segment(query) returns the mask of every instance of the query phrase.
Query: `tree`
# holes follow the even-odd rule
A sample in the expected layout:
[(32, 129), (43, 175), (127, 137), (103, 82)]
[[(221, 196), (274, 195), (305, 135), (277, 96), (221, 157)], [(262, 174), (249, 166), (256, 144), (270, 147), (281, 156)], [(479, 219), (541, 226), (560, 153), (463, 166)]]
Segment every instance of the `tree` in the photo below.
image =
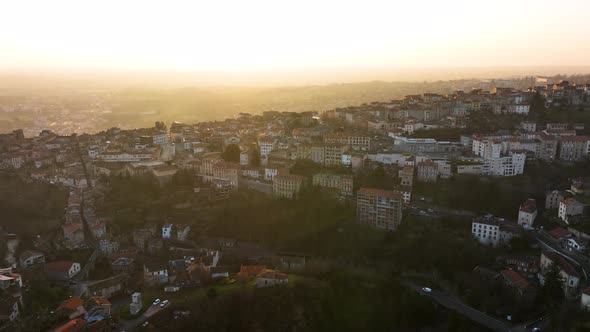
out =
[(167, 131), (167, 127), (165, 123), (162, 121), (156, 121), (155, 124), (155, 128), (162, 131)]
[(240, 155), (241, 151), (238, 145), (234, 144), (229, 144), (226, 148), (224, 152), (222, 154), (222, 158), (227, 162), (239, 163), (240, 161)]
[(250, 165), (253, 167), (259, 167), (261, 163), (260, 158), (260, 152), (258, 146), (255, 145), (252, 150), (251, 159)]
[(206, 294), (209, 299), (213, 299), (217, 297), (218, 294), (216, 289), (212, 287), (208, 289)]
[(547, 305), (551, 305), (560, 303), (564, 296), (563, 285), (564, 281), (560, 274), (560, 270), (558, 266), (553, 262), (549, 267), (548, 271), (545, 273), (543, 286), (541, 290), (541, 296), (543, 303)]
[(545, 98), (537, 91), (530, 101), (530, 111), (532, 114), (536, 116), (543, 116), (546, 110), (545, 105)]

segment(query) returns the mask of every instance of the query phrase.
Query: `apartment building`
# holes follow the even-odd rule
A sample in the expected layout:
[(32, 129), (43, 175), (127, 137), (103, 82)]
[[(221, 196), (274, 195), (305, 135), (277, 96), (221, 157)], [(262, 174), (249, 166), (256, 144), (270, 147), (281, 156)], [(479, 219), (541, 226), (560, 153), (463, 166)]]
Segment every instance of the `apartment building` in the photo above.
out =
[(568, 161), (580, 161), (588, 158), (590, 151), (590, 136), (561, 136), (559, 139), (559, 160)]
[(509, 243), (512, 237), (519, 235), (520, 226), (514, 223), (501, 218), (497, 218), (492, 215), (485, 215), (475, 218), (472, 222), (472, 234), (481, 244), (496, 246)]
[(370, 149), (370, 143), (371, 139), (370, 136), (365, 135), (361, 134), (349, 133), (337, 133), (339, 134), (325, 135), (325, 143), (338, 143), (345, 144), (349, 149), (362, 151), (366, 151)]
[(401, 168), (398, 172), (398, 176), (400, 179), (400, 184), (403, 186), (407, 186), (412, 187), (413, 183), (414, 173), (414, 167), (410, 165), (406, 165)]
[(426, 160), (417, 164), (417, 177), (418, 181), (425, 182), (436, 182), (438, 178), (438, 173), (439, 165), (431, 160)]
[(273, 195), (278, 198), (283, 198), (292, 199), (296, 198), (302, 187), (303, 187), (305, 178), (299, 175), (284, 174), (280, 174), (273, 177)]
[(353, 197), (353, 177), (350, 175), (336, 174), (322, 173), (318, 173), (313, 176), (313, 180), (312, 182), (314, 186), (318, 186), (324, 188), (328, 188), (332, 189), (337, 190), (342, 197)]
[(379, 229), (392, 231), (397, 229), (402, 219), (402, 209), (403, 199), (401, 194), (391, 191), (372, 188), (361, 188), (357, 193), (357, 222), (370, 225)]

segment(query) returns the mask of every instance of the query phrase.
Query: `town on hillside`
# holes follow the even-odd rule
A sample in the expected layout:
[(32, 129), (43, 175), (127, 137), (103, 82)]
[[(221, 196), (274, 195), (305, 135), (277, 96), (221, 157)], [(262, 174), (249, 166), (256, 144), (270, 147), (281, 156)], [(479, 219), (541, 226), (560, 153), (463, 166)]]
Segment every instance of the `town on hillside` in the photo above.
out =
[[(181, 330), (191, 326), (210, 331), (214, 320), (225, 316), (227, 327), (245, 317), (264, 317), (272, 307), (285, 308), (282, 301), (323, 303), (354, 316), (361, 312), (376, 312), (361, 324), (381, 324), (375, 316), (387, 317), (386, 308), (397, 314), (389, 330), (403, 330), (404, 326), (440, 327), (450, 331), (538, 331), (590, 323), (590, 206), (590, 84), (538, 77), (528, 90), (505, 87), (407, 95), (403, 99), (314, 112), (266, 111), (260, 114), (243, 113), (223, 121), (188, 123), (157, 121), (152, 128), (121, 129), (113, 128), (99, 132), (61, 135), (46, 129), (31, 137), (21, 129), (0, 135), (0, 185), (5, 222), (1, 224), (0, 320), (5, 331), (80, 331)], [(300, 331), (320, 318), (311, 305), (300, 305), (298, 310), (275, 318), (296, 321)], [(249, 308), (243, 318), (231, 315), (239, 304)], [(284, 330), (269, 317), (264, 325), (267, 330)], [(353, 324), (347, 318), (334, 314), (334, 324)], [(364, 291), (376, 302), (375, 307), (361, 307), (368, 302)], [(263, 304), (259, 294), (268, 295), (269, 303)]]

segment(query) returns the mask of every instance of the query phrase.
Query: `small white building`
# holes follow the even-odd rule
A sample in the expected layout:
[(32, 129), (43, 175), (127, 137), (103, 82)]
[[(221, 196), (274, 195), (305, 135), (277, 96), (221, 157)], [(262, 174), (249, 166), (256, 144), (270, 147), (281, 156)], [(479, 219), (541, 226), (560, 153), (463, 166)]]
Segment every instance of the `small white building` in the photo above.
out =
[(275, 270), (265, 270), (257, 275), (256, 280), (256, 286), (259, 288), (268, 287), (272, 287), (278, 285), (286, 285), (288, 282), (288, 275), (284, 273), (279, 272)]
[(584, 209), (584, 205), (576, 200), (572, 197), (562, 200), (559, 205), (558, 217), (565, 222), (569, 224), (571, 220), (571, 217), (575, 216), (582, 215)]
[(582, 290), (581, 294), (580, 305), (581, 310), (586, 311), (590, 311), (590, 288), (585, 288), (587, 289)]
[(175, 228), (173, 224), (164, 224), (162, 227), (162, 238), (165, 239), (169, 239), (173, 237), (173, 234), (175, 230)]
[(558, 254), (554, 252), (544, 251), (541, 256), (540, 265), (540, 271), (538, 275), (539, 281), (541, 285), (544, 285), (545, 280), (544, 276), (549, 270), (552, 264), (558, 265), (560, 275), (563, 281), (563, 285), (564, 293), (568, 296), (576, 295), (580, 280), (580, 276), (573, 266)]
[(518, 217), (518, 224), (524, 227), (524, 226), (528, 227), (532, 227), (533, 224), (536, 218), (537, 214), (536, 200), (528, 198), (524, 203), (520, 205)]

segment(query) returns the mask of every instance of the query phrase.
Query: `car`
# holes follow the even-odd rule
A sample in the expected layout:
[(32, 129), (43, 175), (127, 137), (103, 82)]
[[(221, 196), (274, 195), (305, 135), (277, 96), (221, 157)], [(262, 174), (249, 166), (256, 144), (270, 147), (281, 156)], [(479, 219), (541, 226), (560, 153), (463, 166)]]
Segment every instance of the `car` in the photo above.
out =
[(165, 307), (169, 302), (168, 300), (164, 300), (160, 305), (161, 307)]
[(161, 301), (159, 298), (157, 299), (153, 302), (153, 305), (158, 305)]
[(432, 289), (428, 287), (423, 287), (422, 290), (423, 292), (428, 293), (432, 293)]
[(539, 332), (542, 330), (538, 327), (536, 327), (531, 330), (534, 332)]

